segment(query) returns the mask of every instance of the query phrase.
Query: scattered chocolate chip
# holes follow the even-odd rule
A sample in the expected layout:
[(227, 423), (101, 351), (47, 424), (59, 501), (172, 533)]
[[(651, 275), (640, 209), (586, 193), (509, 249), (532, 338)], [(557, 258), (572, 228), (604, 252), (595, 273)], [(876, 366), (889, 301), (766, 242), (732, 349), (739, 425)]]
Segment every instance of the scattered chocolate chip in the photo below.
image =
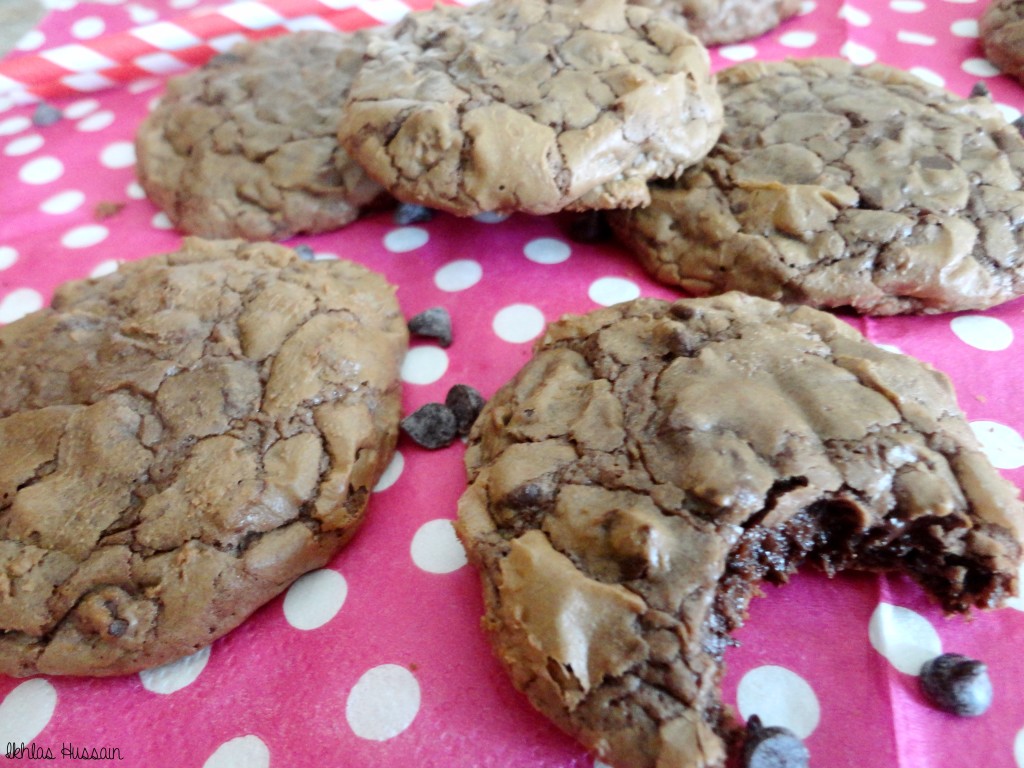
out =
[(452, 334), (451, 319), (447, 310), (442, 307), (435, 307), (426, 310), (412, 317), (408, 322), (409, 331), (418, 336), (436, 338), (442, 347), (449, 347), (452, 341)]
[(444, 403), (455, 415), (458, 434), (467, 435), (485, 403), (485, 400), (478, 390), (468, 385), (462, 384), (455, 384), (448, 392)]
[(404, 226), (416, 223), (422, 223), (430, 221), (434, 218), (434, 210), (421, 205), (408, 203), (399, 203), (393, 214), (393, 219), (396, 224)]
[(992, 703), (993, 693), (991, 682), (984, 663), (959, 654), (946, 653), (925, 662), (921, 670), (919, 680), (922, 691), (931, 702), (941, 709), (962, 716), (977, 716), (983, 714)]
[(215, 67), (230, 64), (239, 63), (243, 61), (243, 57), (240, 55), (229, 51), (218, 54), (209, 59), (205, 66), (208, 67)]
[(611, 240), (612, 233), (605, 217), (601, 211), (587, 211), (577, 214), (573, 214), (568, 220), (566, 227), (567, 234), (572, 241), (583, 243), (597, 243)]
[(437, 403), (428, 403), (401, 420), (400, 425), (403, 431), (415, 442), (421, 446), (432, 450), (448, 446), (454, 441), (457, 435), (457, 428), (456, 417), (450, 408), (443, 404)]
[(985, 83), (981, 81), (977, 81), (973, 86), (969, 94), (969, 98), (991, 98), (991, 92)]
[(54, 106), (45, 102), (40, 102), (35, 109), (31, 119), (33, 125), (40, 127), (48, 126), (56, 123), (62, 119), (63, 115), (61, 110)]
[(116, 637), (121, 637), (128, 630), (128, 622), (123, 619), (115, 619), (109, 624), (108, 631), (109, 635)]
[(1024, 115), (1015, 119), (1012, 124), (1018, 131), (1024, 134)]
[(742, 768), (806, 768), (809, 764), (809, 752), (801, 740), (791, 730), (781, 727), (765, 727), (757, 715), (752, 715), (747, 722), (747, 734), (742, 753)]
[(121, 212), (124, 208), (126, 204), (124, 202), (106, 201), (102, 201), (96, 205), (93, 211), (93, 216), (95, 220), (100, 221), (111, 218)]
[(294, 246), (294, 250), (301, 260), (310, 262), (315, 260), (315, 252), (309, 245), (303, 244)]

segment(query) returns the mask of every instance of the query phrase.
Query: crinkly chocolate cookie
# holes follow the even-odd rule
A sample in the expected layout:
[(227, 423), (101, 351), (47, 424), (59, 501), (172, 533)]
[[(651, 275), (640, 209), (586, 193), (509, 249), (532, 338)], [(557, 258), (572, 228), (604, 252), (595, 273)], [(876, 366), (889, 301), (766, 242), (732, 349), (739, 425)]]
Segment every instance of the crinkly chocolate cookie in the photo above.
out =
[(681, 19), (692, 33), (706, 45), (714, 45), (737, 42), (757, 37), (775, 28), (783, 21), (795, 15), (800, 9), (800, 0), (632, 0), (638, 4), (653, 8), (671, 17)]
[(368, 173), (399, 199), (467, 216), (486, 211), (521, 211), (542, 215), (563, 209), (600, 209), (635, 206), (649, 201), (648, 179), (674, 176), (707, 153), (721, 129), (721, 107), (704, 47), (680, 25), (622, 0), (496, 0), (467, 8), (442, 7), (411, 15), (369, 43), (367, 61), (356, 77), (340, 123), (339, 140)]
[(126, 264), (109, 277), (63, 285), (48, 308), (0, 329), (0, 674), (125, 674), (188, 654), (228, 632), (302, 573), (325, 564), (356, 530), (371, 490), (393, 453), (400, 413), (399, 369), (408, 335), (391, 286), (373, 272), (346, 261), (301, 262), (292, 251), (276, 245), (188, 239), (180, 252)]
[(1019, 80), (1024, 79), (1024, 3), (1020, 0), (992, 0), (986, 8), (979, 21), (979, 29), (981, 42), (986, 58), (1005, 73)]
[(997, 606), (1016, 589), (1024, 515), (1016, 490), (988, 463), (958, 406), (947, 378), (919, 361), (880, 349), (832, 315), (804, 306), (786, 306), (735, 292), (716, 297), (667, 302), (645, 298), (551, 324), (527, 365), (489, 400), (470, 435), (466, 459), (470, 485), (460, 502), (457, 530), (482, 578), (486, 613), (484, 627), (514, 683), (538, 709), (614, 766), (721, 768), (737, 725), (719, 697), (723, 653), (759, 581), (783, 582), (798, 566), (811, 562), (831, 573), (848, 568), (907, 571), (951, 613)]
[(736, 289), (768, 298), (829, 308), (848, 307), (865, 314), (930, 313), (986, 308), (1024, 294), (1024, 189), (1024, 140), (986, 95), (964, 100), (901, 71), (881, 65), (859, 68), (838, 59), (812, 59), (741, 65), (718, 73), (727, 121), (721, 139), (709, 156), (676, 181), (654, 184), (649, 208), (609, 215), (614, 231), (657, 279), (700, 295)]
[(195, 71), (172, 79), (157, 108), (142, 123), (136, 137), (137, 175), (149, 198), (184, 232), (209, 237), (241, 237), (252, 240), (283, 239), (295, 234), (334, 230), (349, 223), (383, 192), (337, 144), (336, 130), (344, 100), (365, 48), (365, 35), (306, 31), (239, 45)]

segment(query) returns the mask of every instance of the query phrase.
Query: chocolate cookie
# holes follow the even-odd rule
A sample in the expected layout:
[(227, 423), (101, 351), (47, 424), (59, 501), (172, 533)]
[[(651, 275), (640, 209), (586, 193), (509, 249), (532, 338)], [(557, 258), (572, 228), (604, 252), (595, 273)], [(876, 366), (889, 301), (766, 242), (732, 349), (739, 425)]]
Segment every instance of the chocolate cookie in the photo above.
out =
[(982, 47), (987, 59), (1006, 74), (1020, 80), (1024, 80), (1024, 3), (1020, 0), (992, 0), (983, 13), (979, 21), (979, 30)]
[(303, 573), (324, 564), (355, 532), (371, 490), (391, 456), (397, 436), (400, 404), (398, 374), (408, 335), (391, 286), (372, 271), (345, 261), (306, 263), (279, 245), (188, 239), (180, 252), (127, 264), (108, 277), (59, 287), (52, 306), (0, 329), (0, 674), (123, 674), (168, 661), (206, 645), (228, 631)]
[(719, 143), (704, 161), (688, 170), (679, 181), (654, 184), (649, 208), (609, 214), (613, 230), (656, 278), (698, 295), (737, 289), (767, 298), (828, 308), (849, 307), (866, 314), (931, 313), (991, 307), (1024, 293), (1024, 139), (985, 95), (965, 100), (883, 64), (860, 68), (839, 59), (810, 59), (740, 65), (718, 73), (727, 122)]
[(673, 18), (681, 19), (692, 33), (706, 46), (737, 42), (757, 37), (775, 28), (783, 21), (793, 16), (800, 10), (801, 0), (631, 0), (637, 4), (652, 8)]
[(907, 571), (951, 613), (997, 606), (1016, 589), (1024, 515), (1016, 490), (988, 463), (958, 406), (947, 378), (919, 361), (879, 349), (831, 314), (731, 292), (718, 297), (667, 302), (644, 298), (581, 316), (569, 316), (550, 326), (526, 366), (490, 399), (471, 432), (466, 457), (470, 486), (460, 501), (457, 530), (482, 578), (486, 610), (484, 626), (514, 683), (538, 709), (614, 766), (722, 767), (737, 725), (719, 697), (723, 654), (760, 580), (780, 582), (805, 562), (833, 573), (847, 568)]
[(209, 237), (241, 237), (252, 240), (283, 239), (295, 234), (328, 231), (348, 224), (383, 192), (337, 144), (336, 130), (344, 100), (365, 49), (366, 36), (306, 31), (239, 45), (195, 71), (172, 79), (157, 108), (142, 122), (136, 137), (137, 175), (149, 198), (184, 232)]
[(339, 140), (368, 173), (399, 199), (463, 215), (492, 211), (544, 214), (564, 209), (598, 209), (635, 206), (648, 201), (647, 179), (674, 176), (707, 153), (721, 129), (721, 109), (705, 48), (678, 24), (620, 0), (495, 0), (466, 8), (442, 7), (410, 15), (368, 45), (368, 59), (353, 83), (339, 128)]

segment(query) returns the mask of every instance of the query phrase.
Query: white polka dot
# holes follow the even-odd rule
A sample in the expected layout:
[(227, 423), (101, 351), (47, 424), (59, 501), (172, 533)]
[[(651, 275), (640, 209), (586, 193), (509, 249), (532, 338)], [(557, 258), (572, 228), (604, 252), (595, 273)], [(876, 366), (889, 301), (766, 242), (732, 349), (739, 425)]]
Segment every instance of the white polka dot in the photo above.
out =
[(513, 304), (502, 309), (495, 315), (492, 325), (494, 332), (500, 339), (512, 343), (520, 343), (529, 341), (535, 338), (544, 330), (545, 320), (541, 311), (532, 305), (522, 304)]
[(456, 292), (468, 289), (476, 284), (481, 280), (483, 272), (480, 264), (473, 260), (464, 259), (450, 262), (438, 269), (434, 276), (434, 283), (438, 289), (448, 292)]
[(360, 738), (377, 741), (383, 741), (397, 736), (409, 727), (418, 713), (421, 697), (419, 684), (414, 675), (403, 667), (392, 664), (384, 664), (370, 669), (361, 676), (350, 692), (346, 704), (346, 718), (351, 729)]
[(248, 735), (241, 737), (236, 737), (220, 745), (203, 764), (203, 768), (269, 768), (271, 762), (269, 750), (263, 741), (254, 735)]
[(21, 683), (8, 693), (0, 705), (0, 744), (31, 742), (39, 735), (51, 720), (57, 703), (57, 692), (51, 683), (41, 678), (34, 678)]
[(596, 303), (603, 306), (610, 306), (617, 303), (634, 299), (640, 297), (640, 290), (638, 285), (630, 280), (618, 277), (606, 277), (595, 280), (588, 289), (588, 297)]
[(143, 687), (150, 692), (165, 695), (169, 695), (185, 688), (194, 682), (200, 675), (209, 661), (211, 650), (208, 646), (190, 655), (156, 667), (139, 672), (139, 678)]
[(0, 301), (0, 323), (11, 323), (32, 312), (39, 310), (43, 305), (43, 301), (39, 292), (30, 288), (18, 288), (11, 292)]
[(146, 196), (145, 191), (137, 181), (131, 181), (126, 188), (126, 194), (129, 198), (136, 199), (144, 199)]
[(284, 600), (283, 607), (285, 618), (292, 627), (302, 630), (316, 629), (328, 623), (340, 611), (347, 597), (347, 583), (342, 574), (330, 569), (320, 569), (309, 572), (298, 579), (289, 587)]
[(89, 276), (92, 278), (99, 278), (116, 272), (119, 267), (120, 262), (115, 259), (109, 259), (100, 262), (90, 271)]
[(951, 330), (962, 341), (972, 347), (985, 351), (1001, 351), (1006, 349), (1013, 343), (1014, 333), (1011, 327), (1003, 321), (997, 318), (980, 315), (961, 315), (952, 319), (950, 323)]
[(870, 644), (899, 671), (909, 675), (918, 675), (923, 664), (942, 653), (941, 641), (934, 627), (921, 615), (909, 609), (882, 602), (877, 606), (870, 619), (868, 629)]
[(170, 6), (177, 9), (193, 7), (199, 3), (199, 0), (170, 0)]
[(63, 115), (69, 119), (76, 120), (85, 116), (95, 111), (100, 106), (99, 101), (93, 98), (79, 99), (63, 109)]
[(32, 125), (31, 121), (28, 117), (22, 116), (16, 116), (0, 121), (0, 136), (6, 136), (15, 134), (24, 130)]
[(999, 109), (1005, 119), (1009, 122), (1013, 122), (1021, 117), (1022, 112), (1018, 109), (1009, 105), (997, 102), (995, 106)]
[(113, 124), (115, 117), (114, 113), (108, 110), (102, 110), (89, 115), (78, 122), (76, 126), (79, 131), (88, 132), (95, 132), (106, 128)]
[(52, 215), (61, 215), (72, 212), (80, 207), (85, 202), (85, 194), (78, 190), (67, 190), (54, 195), (40, 204), (40, 211)]
[(1024, 563), (1022, 563), (1018, 571), (1018, 581), (1020, 594), (1014, 597), (1008, 598), (1005, 603), (1006, 606), (1013, 609), (1024, 612)]
[(400, 477), (404, 469), (404, 457), (401, 452), (396, 451), (393, 456), (387, 467), (382, 474), (372, 492), (380, 492), (386, 490), (396, 483)]
[(105, 22), (101, 17), (95, 16), (88, 16), (75, 21), (71, 26), (71, 33), (75, 38), (82, 39), (90, 39), (100, 36), (105, 30)]
[(557, 264), (566, 261), (571, 256), (571, 247), (563, 241), (557, 239), (544, 237), (532, 240), (524, 246), (523, 252), (527, 259), (538, 264)]
[(941, 87), (945, 87), (945, 78), (941, 75), (927, 68), (921, 67), (912, 67), (909, 71), (922, 80), (934, 86)]
[(155, 10), (141, 6), (132, 4), (128, 6), (129, 15), (132, 21), (137, 25), (148, 24), (155, 21), (159, 18), (159, 14)]
[(1018, 768), (1024, 768), (1024, 727), (1017, 734), (1014, 743), (1014, 758), (1017, 764)]
[(37, 29), (33, 29), (22, 36), (15, 45), (16, 49), (22, 51), (31, 51), (40, 48), (45, 42), (45, 35)]
[(864, 66), (873, 63), (877, 58), (877, 54), (871, 49), (853, 41), (848, 41), (840, 48), (840, 53), (852, 63), (860, 66)]
[(45, 156), (33, 159), (24, 165), (19, 172), (19, 179), (28, 184), (45, 184), (56, 180), (64, 173), (64, 167), (60, 160), (53, 157)]
[(385, 235), (383, 242), (385, 248), (392, 253), (403, 253), (417, 249), (425, 245), (429, 239), (429, 234), (425, 228), (409, 226), (395, 229)]
[(1012, 470), (1024, 466), (1024, 439), (1019, 432), (1009, 426), (993, 421), (980, 420), (969, 423), (975, 436), (981, 444), (982, 449), (990, 461), (996, 468)]
[(843, 5), (838, 12), (838, 17), (845, 20), (854, 26), (861, 27), (869, 26), (871, 22), (871, 16), (861, 9), (848, 5)]
[(143, 79), (136, 80), (128, 84), (127, 89), (131, 94), (139, 94), (156, 87), (164, 82), (158, 78), (141, 78)]
[(954, 36), (965, 38), (977, 38), (979, 35), (978, 19), (961, 19), (951, 23), (950, 30)]
[(74, 249), (90, 247), (99, 243), (106, 239), (109, 234), (109, 230), (104, 226), (96, 224), (78, 226), (70, 230), (61, 238), (61, 242), (65, 247)]
[(903, 43), (926, 46), (930, 46), (935, 45), (937, 41), (935, 37), (907, 30), (897, 30), (897, 40)]
[(472, 217), (477, 222), (488, 224), (494, 224), (503, 222), (508, 219), (510, 214), (497, 212), (483, 212)]
[(814, 32), (799, 30), (797, 31), (787, 32), (779, 37), (778, 42), (785, 47), (796, 48), (807, 48), (813, 46), (817, 40), (817, 36)]
[(159, 212), (153, 216), (151, 220), (151, 224), (154, 228), (162, 230), (168, 230), (173, 229), (174, 225), (165, 212)]
[(926, 9), (926, 4), (920, 0), (892, 0), (889, 5), (892, 10), (901, 13), (918, 13)]
[(730, 61), (737, 62), (749, 60), (757, 56), (757, 49), (753, 45), (745, 44), (731, 45), (722, 47), (718, 49), (719, 55), (723, 58)]
[(451, 519), (436, 519), (423, 524), (416, 532), (411, 542), (410, 551), (414, 564), (426, 572), (437, 574), (444, 574), (456, 571), (466, 565), (467, 561), (465, 550), (457, 537)]
[(814, 731), (820, 721), (820, 704), (812, 688), (802, 677), (785, 667), (767, 665), (752, 669), (743, 676), (737, 689), (737, 705), (743, 717), (747, 719), (756, 714), (767, 727), (787, 727), (800, 738), (805, 739)]
[(810, 14), (817, 8), (817, 3), (813, 0), (802, 0), (799, 8), (798, 15), (803, 16)]
[(0, 271), (10, 268), (18, 260), (18, 252), (13, 247), (7, 246), (0, 246)]
[(130, 167), (135, 163), (135, 152), (133, 143), (128, 141), (118, 141), (110, 144), (102, 150), (99, 157), (101, 164), (108, 168), (115, 169)]
[(11, 156), (20, 156), (28, 154), (37, 150), (45, 144), (43, 137), (37, 134), (30, 134), (25, 136), (17, 138), (6, 145), (4, 149), (4, 154)]
[(424, 385), (433, 383), (439, 380), (447, 371), (449, 362), (448, 356), (444, 349), (434, 346), (425, 345), (410, 348), (403, 361), (400, 374), (401, 380), (407, 383)]
[(992, 77), (999, 74), (999, 70), (990, 62), (984, 58), (970, 58), (963, 61), (960, 68), (965, 72), (974, 76), (983, 77)]

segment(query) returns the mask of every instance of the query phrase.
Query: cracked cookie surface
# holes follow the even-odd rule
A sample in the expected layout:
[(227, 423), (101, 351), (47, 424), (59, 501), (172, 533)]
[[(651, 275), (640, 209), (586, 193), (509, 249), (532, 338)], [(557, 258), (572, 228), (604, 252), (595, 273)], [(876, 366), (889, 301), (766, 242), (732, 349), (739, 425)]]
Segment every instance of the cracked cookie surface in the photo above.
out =
[(782, 582), (800, 565), (813, 562), (830, 573), (846, 569), (906, 570), (951, 613), (998, 605), (1016, 589), (1024, 515), (1016, 489), (988, 463), (960, 410), (947, 378), (919, 361), (880, 349), (828, 313), (733, 293), (670, 303), (644, 298), (551, 324), (526, 366), (489, 400), (470, 435), (466, 457), (470, 485), (460, 501), (457, 530), (482, 578), (485, 608), (484, 627), (514, 683), (539, 710), (614, 766), (720, 768), (738, 727), (719, 697), (723, 653), (760, 580)]
[(344, 100), (366, 46), (365, 33), (348, 34), (306, 31), (239, 45), (193, 72), (171, 79), (156, 109), (142, 122), (136, 136), (137, 175), (147, 195), (182, 232), (213, 238), (241, 237), (251, 240), (280, 240), (299, 233), (313, 233), (337, 229), (351, 222), (383, 192), (337, 144), (336, 130)]
[(1002, 71), (1020, 81), (1024, 81), (1024, 0), (991, 0), (979, 20), (979, 35), (986, 58)]
[(497, 0), (466, 8), (440, 7), (430, 11), (413, 13), (369, 43), (367, 60), (353, 83), (339, 128), (339, 140), (367, 172), (398, 199), (464, 215), (493, 211), (545, 214), (564, 209), (597, 209), (640, 205), (648, 200), (647, 179), (674, 176), (708, 152), (721, 129), (721, 108), (705, 48), (680, 25), (622, 0)]
[(608, 214), (613, 230), (655, 278), (698, 295), (740, 290), (767, 298), (828, 308), (849, 307), (866, 314), (930, 313), (987, 308), (1024, 294), (1024, 139), (985, 95), (964, 100), (896, 69), (877, 64), (862, 69), (837, 59), (742, 64), (718, 73), (727, 122), (718, 144), (705, 160), (686, 171), (678, 181), (652, 184), (652, 203), (648, 208)]
[(775, 28), (783, 21), (795, 15), (800, 9), (800, 0), (631, 0), (637, 4), (652, 8), (671, 17), (680, 19), (693, 34), (707, 46), (739, 42), (757, 37)]
[(111, 276), (61, 286), (49, 308), (0, 328), (0, 674), (124, 674), (186, 655), (223, 635), (304, 572), (323, 565), (355, 532), (374, 484), (393, 454), (400, 412), (399, 370), (408, 335), (391, 286), (376, 273), (346, 261), (306, 263), (280, 245), (187, 239), (181, 251), (123, 265)]

